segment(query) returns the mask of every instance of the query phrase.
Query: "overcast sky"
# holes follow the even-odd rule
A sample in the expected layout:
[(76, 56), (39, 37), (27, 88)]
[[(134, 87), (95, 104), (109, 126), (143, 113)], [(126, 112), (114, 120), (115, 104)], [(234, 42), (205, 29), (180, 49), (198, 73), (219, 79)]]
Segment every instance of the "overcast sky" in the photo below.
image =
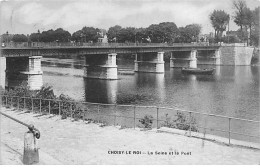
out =
[[(202, 32), (207, 33), (213, 30), (210, 23), (209, 14), (215, 9), (220, 10), (224, 10), (232, 16), (234, 14), (234, 10), (232, 7), (232, 0), (30, 0), (32, 1), (24, 0), (20, 1), (8, 0), (1, 0), (0, 12), (1, 16), (0, 25), (0, 34), (4, 33), (8, 30), (10, 34), (14, 34), (18, 33), (29, 34), (38, 30), (42, 31), (61, 27), (72, 33), (80, 29), (84, 26), (89, 26), (107, 29), (112, 26), (116, 25), (120, 25), (123, 27), (147, 27), (152, 24), (157, 24), (161, 22), (174, 22), (179, 27), (194, 23), (201, 24), (203, 28)], [(260, 0), (247, 0), (246, 3), (252, 9), (260, 5)], [(239, 28), (231, 21), (230, 26), (230, 30), (236, 30)]]

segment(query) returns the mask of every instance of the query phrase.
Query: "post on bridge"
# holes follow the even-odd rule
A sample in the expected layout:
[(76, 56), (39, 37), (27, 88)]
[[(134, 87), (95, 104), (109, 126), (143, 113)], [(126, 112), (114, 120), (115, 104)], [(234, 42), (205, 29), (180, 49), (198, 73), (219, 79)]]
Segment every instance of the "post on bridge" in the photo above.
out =
[(163, 56), (164, 58), (164, 52), (150, 52), (148, 53), (141, 53), (135, 54), (135, 72), (141, 72), (158, 73), (163, 73), (165, 72), (164, 65), (164, 61)]
[(89, 55), (86, 55), (85, 58), (85, 68), (84, 77), (87, 78), (103, 79), (108, 80), (117, 80), (118, 78), (118, 74), (116, 61), (116, 57), (117, 53), (110, 53), (108, 54)]

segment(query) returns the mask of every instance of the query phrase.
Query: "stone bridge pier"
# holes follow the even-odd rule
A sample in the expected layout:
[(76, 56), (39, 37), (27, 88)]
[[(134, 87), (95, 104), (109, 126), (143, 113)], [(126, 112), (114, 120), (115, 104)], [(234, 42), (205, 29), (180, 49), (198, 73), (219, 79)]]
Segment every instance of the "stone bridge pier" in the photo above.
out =
[(164, 73), (164, 59), (163, 61), (164, 52), (151, 52), (147, 53), (141, 53), (135, 54), (135, 67), (134, 71), (137, 72), (141, 72), (158, 73)]
[(197, 64), (208, 65), (220, 65), (220, 50), (218, 49), (216, 50), (204, 50), (198, 51), (198, 53), (197, 60), (198, 58)]
[(171, 68), (176, 68), (174, 67), (179, 68), (186, 67), (193, 68), (197, 68), (197, 50), (193, 50), (189, 51), (175, 51), (171, 52), (170, 65)]
[(89, 55), (86, 55), (85, 58), (85, 68), (84, 77), (87, 78), (103, 79), (110, 80), (114, 80), (118, 79), (117, 71), (116, 56), (118, 54), (114, 53), (110, 53), (108, 54)]
[[(42, 87), (43, 83), (42, 75), (43, 73), (41, 69), (41, 60), (42, 56), (31, 56), (29, 57), (7, 57), (6, 60), (6, 65), (5, 76), (6, 74), (5, 86), (12, 88), (20, 85), (24, 82), (26, 83), (28, 87), (32, 90), (38, 90)], [(2, 67), (1, 70), (2, 72)]]

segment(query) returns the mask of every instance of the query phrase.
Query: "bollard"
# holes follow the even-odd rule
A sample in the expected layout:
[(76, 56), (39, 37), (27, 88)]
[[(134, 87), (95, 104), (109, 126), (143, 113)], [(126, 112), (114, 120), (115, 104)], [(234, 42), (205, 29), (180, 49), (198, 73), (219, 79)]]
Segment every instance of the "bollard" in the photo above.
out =
[(24, 136), (24, 149), (23, 162), (25, 165), (29, 165), (39, 163), (39, 154), (37, 142), (35, 134), (30, 130), (31, 131), (26, 132)]

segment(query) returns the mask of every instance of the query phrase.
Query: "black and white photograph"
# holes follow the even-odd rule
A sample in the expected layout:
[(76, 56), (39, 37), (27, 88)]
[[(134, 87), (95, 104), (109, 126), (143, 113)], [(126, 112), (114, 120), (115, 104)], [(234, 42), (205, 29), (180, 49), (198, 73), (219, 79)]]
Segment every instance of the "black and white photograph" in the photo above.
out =
[(260, 165), (260, 89), (259, 85), (260, 73), (260, 31), (259, 22), (260, 0), (19, 0), (0, 0), (0, 165), (156, 165)]

